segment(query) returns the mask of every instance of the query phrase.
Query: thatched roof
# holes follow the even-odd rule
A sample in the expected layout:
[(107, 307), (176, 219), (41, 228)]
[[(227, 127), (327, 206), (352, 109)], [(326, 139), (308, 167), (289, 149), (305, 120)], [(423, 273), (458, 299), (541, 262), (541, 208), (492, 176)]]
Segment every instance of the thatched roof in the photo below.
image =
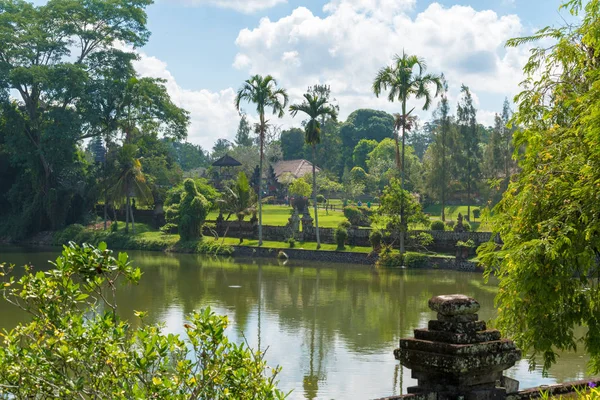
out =
[(230, 167), (241, 166), (242, 164), (238, 161), (232, 157), (227, 154), (224, 156), (212, 163), (212, 166), (223, 167)]
[[(308, 161), (303, 159), (297, 160), (280, 161), (274, 164), (273, 167), (276, 177), (279, 181), (281, 177), (285, 174), (291, 174), (295, 178), (299, 178), (307, 174), (312, 173), (312, 163)], [(320, 172), (320, 168), (316, 167), (316, 172)]]

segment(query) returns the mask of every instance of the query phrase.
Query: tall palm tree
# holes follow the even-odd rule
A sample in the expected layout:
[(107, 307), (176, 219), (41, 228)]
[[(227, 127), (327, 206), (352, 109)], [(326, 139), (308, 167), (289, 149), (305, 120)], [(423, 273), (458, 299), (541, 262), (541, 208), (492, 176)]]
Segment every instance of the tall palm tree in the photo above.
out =
[(337, 118), (337, 113), (336, 108), (330, 105), (326, 97), (315, 94), (306, 93), (304, 96), (304, 101), (300, 104), (291, 105), (289, 109), (294, 118), (299, 111), (304, 113), (310, 118), (305, 127), (305, 142), (312, 147), (313, 159), (312, 165), (313, 183), (313, 200), (315, 219), (317, 246), (317, 250), (321, 247), (318, 221), (317, 198), (316, 169), (316, 145), (320, 143), (321, 139), (321, 125), (319, 118), (323, 119), (324, 117), (329, 116), (335, 121)]
[[(393, 64), (379, 70), (372, 86), (374, 92), (377, 97), (384, 91), (389, 89), (388, 98), (389, 102), (400, 101), (402, 108), (402, 112), (396, 120), (395, 124), (396, 132), (395, 136), (396, 146), (396, 163), (401, 172), (401, 187), (404, 191), (405, 173), (405, 143), (407, 131), (411, 130), (414, 120), (411, 114), (414, 108), (407, 112), (406, 104), (411, 95), (418, 99), (424, 98), (425, 102), (422, 110), (427, 110), (430, 106), (433, 98), (438, 96), (443, 89), (441, 77), (431, 74), (425, 74), (426, 64), (424, 60), (414, 55), (407, 55), (404, 51), (402, 56), (394, 55)], [(404, 254), (404, 237), (406, 229), (406, 217), (402, 199), (401, 213), (400, 252)], [(401, 161), (399, 155), (398, 133), (402, 131), (402, 150)], [(436, 89), (434, 97), (429, 89), (430, 85), (435, 85)]]
[(263, 171), (264, 149), (265, 135), (267, 128), (268, 120), (265, 119), (266, 110), (272, 109), (272, 113), (280, 118), (284, 116), (285, 111), (288, 101), (288, 96), (286, 91), (281, 88), (277, 88), (277, 82), (272, 76), (268, 75), (264, 77), (260, 75), (254, 75), (250, 79), (246, 80), (239, 90), (235, 99), (235, 108), (241, 113), (241, 102), (245, 101), (256, 104), (256, 110), (259, 116), (258, 131), (260, 147), (259, 178), (258, 202), (259, 214), (259, 246), (262, 246), (262, 213)]

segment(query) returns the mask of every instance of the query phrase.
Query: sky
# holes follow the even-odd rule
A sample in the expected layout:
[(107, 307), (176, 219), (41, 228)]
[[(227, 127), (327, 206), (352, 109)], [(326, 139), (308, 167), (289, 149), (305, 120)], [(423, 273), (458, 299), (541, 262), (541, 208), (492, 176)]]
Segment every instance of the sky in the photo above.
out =
[[(209, 150), (218, 138), (234, 139), (240, 117), (234, 106), (235, 91), (253, 74), (272, 74), (289, 93), (291, 103), (299, 102), (308, 86), (318, 83), (330, 85), (333, 96), (339, 104), (341, 121), (357, 108), (372, 108), (399, 113), (400, 105), (376, 97), (370, 88), (378, 69), (390, 64), (394, 54), (405, 52), (425, 58), (430, 73), (444, 73), (448, 81), (451, 107), (455, 110), (462, 83), (468, 86), (474, 95), (479, 121), (486, 125), (492, 125), (495, 113), (501, 112), (504, 98), (511, 100), (518, 92), (523, 76), (521, 72), (529, 54), (529, 48), (505, 48), (506, 39), (530, 34), (547, 25), (560, 26), (568, 12), (558, 10), (562, 0), (221, 0), (158, 0), (148, 8), (148, 25), (152, 35), (144, 47), (137, 50), (141, 57), (136, 67), (140, 75), (165, 78), (173, 100), (192, 114), (188, 140)], [(287, 115), (283, 119), (271, 118), (271, 122), (282, 127), (300, 126), (301, 118)], [(422, 121), (431, 117), (431, 111), (421, 111), (422, 102), (411, 102)], [(246, 103), (243, 107), (253, 121), (256, 117), (252, 106)]]

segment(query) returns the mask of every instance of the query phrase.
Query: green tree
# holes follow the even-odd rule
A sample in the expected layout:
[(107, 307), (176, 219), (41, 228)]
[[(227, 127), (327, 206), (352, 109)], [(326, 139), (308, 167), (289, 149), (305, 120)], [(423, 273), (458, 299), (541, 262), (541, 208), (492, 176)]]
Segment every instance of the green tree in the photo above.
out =
[(262, 246), (262, 205), (263, 183), (262, 176), (264, 156), (265, 134), (267, 130), (268, 121), (265, 117), (267, 110), (271, 109), (274, 115), (276, 115), (280, 118), (284, 116), (285, 111), (288, 101), (288, 96), (286, 91), (281, 88), (277, 88), (277, 82), (272, 76), (268, 75), (264, 77), (260, 75), (254, 75), (250, 79), (246, 80), (237, 93), (235, 100), (236, 109), (240, 111), (241, 102), (244, 101), (255, 104), (259, 118), (259, 122), (257, 126), (257, 131), (259, 139), (260, 153), (259, 169), (260, 179), (258, 195), (259, 219), (259, 246)]
[(340, 127), (339, 132), (342, 148), (342, 155), (344, 162), (343, 167), (353, 168), (352, 158), (354, 149), (361, 140), (374, 140), (379, 142), (386, 138), (393, 138), (394, 134), (394, 120), (393, 116), (386, 112), (377, 110), (367, 109), (359, 109), (352, 112)]
[(115, 167), (116, 174), (109, 190), (109, 195), (111, 200), (118, 205), (125, 204), (126, 224), (125, 232), (129, 232), (129, 222), (131, 219), (132, 231), (135, 235), (135, 224), (131, 200), (133, 196), (141, 203), (148, 203), (152, 201), (152, 193), (142, 169), (141, 159), (136, 156), (138, 150), (137, 146), (130, 144), (125, 144), (118, 151)]
[(242, 147), (251, 147), (254, 143), (253, 139), (250, 137), (251, 129), (250, 125), (247, 118), (246, 114), (242, 112), (235, 139), (235, 145)]
[[(379, 178), (380, 190), (388, 185), (391, 179), (398, 176), (398, 171), (394, 162), (394, 156), (396, 147), (394, 142), (390, 137), (381, 141), (368, 155), (366, 164), (370, 175), (374, 176)], [(422, 168), (421, 163), (411, 146), (406, 146), (405, 151), (406, 175), (405, 188), (410, 191), (416, 191), (422, 179)]]
[(304, 143), (304, 133), (301, 129), (297, 128), (290, 128), (290, 129), (282, 131), (281, 136), (281, 148), (283, 155), (283, 160), (289, 160), (304, 159), (304, 151), (303, 147)]
[(377, 146), (378, 142), (374, 140), (363, 139), (358, 142), (353, 151), (352, 157), (353, 161), (355, 167), (360, 167), (366, 170), (367, 166), (366, 164), (368, 156)]
[(298, 178), (291, 183), (289, 187), (289, 191), (290, 195), (295, 196), (306, 197), (310, 196), (313, 190), (312, 186), (305, 180), (301, 178)]
[[(545, 27), (530, 37), (509, 40), (508, 46), (517, 46), (543, 39), (552, 39), (552, 44), (534, 48), (524, 70), (523, 91), (514, 99), (518, 107), (512, 121), (523, 129), (514, 133), (513, 145), (523, 151), (516, 154), (521, 171), (511, 181), (500, 203), (496, 206), (491, 222), (495, 233), (500, 233), (503, 243), (499, 252), (495, 244), (490, 243), (479, 251), (480, 258), (489, 272), (499, 277), (499, 289), (496, 299), (499, 310), (497, 324), (505, 334), (510, 335), (529, 358), (530, 366), (534, 368), (541, 355), (545, 371), (558, 360), (556, 352), (576, 349), (581, 346), (590, 358), (589, 369), (596, 374), (600, 371), (600, 326), (598, 322), (600, 287), (598, 283), (600, 252), (600, 205), (597, 200), (600, 196), (600, 139), (598, 122), (600, 117), (600, 91), (597, 84), (600, 73), (596, 49), (600, 47), (600, 3), (596, 1), (586, 2), (572, 0), (563, 5), (577, 16), (577, 24), (556, 28)], [(583, 332), (574, 328), (579, 326), (587, 328)]]
[[(394, 136), (396, 144), (396, 163), (401, 172), (401, 186), (404, 191), (405, 169), (404, 159), (405, 155), (405, 146), (407, 131), (411, 130), (414, 124), (414, 118), (411, 114), (413, 110), (407, 111), (407, 101), (413, 96), (418, 99), (423, 98), (425, 102), (422, 110), (427, 110), (431, 104), (432, 98), (438, 96), (443, 87), (440, 77), (432, 74), (424, 74), (426, 67), (425, 61), (413, 55), (408, 55), (403, 52), (402, 56), (395, 55), (392, 66), (383, 67), (378, 73), (373, 83), (373, 91), (377, 97), (384, 91), (389, 89), (388, 98), (390, 102), (397, 100), (401, 103), (402, 113), (396, 117), (394, 126), (397, 133)], [(400, 231), (400, 254), (404, 254), (404, 234), (406, 227)], [(402, 157), (399, 153), (398, 133), (402, 131)], [(432, 85), (436, 86), (436, 90), (433, 97), (428, 87)], [(406, 225), (403, 207), (401, 209), (401, 218)]]
[(377, 212), (379, 218), (383, 218), (387, 222), (387, 226), (392, 230), (401, 233), (406, 227), (399, 212), (404, 208), (406, 214), (407, 222), (416, 224), (429, 222), (426, 215), (423, 212), (420, 204), (411, 193), (401, 188), (401, 183), (397, 179), (393, 179), (390, 183), (384, 190), (380, 200), (380, 206)]
[(221, 211), (227, 213), (226, 221), (234, 214), (240, 222), (244, 220), (245, 216), (256, 213), (256, 196), (250, 185), (247, 177), (244, 172), (240, 172), (234, 184), (230, 187), (228, 187), (221, 201)]
[(461, 179), (466, 187), (467, 193), (468, 210), (466, 218), (470, 222), (470, 211), (472, 191), (476, 188), (480, 174), (480, 166), (481, 162), (479, 129), (476, 118), (477, 112), (473, 104), (473, 99), (468, 87), (462, 85), (461, 90), (462, 98), (458, 105), (457, 114), (457, 120), (459, 127), (459, 140), (462, 148), (459, 165), (462, 167), (460, 171)]
[(226, 139), (220, 138), (216, 140), (216, 141), (213, 145), (211, 156), (212, 160), (217, 160), (225, 155), (230, 151), (232, 147), (232, 143), (228, 140)]
[(184, 180), (184, 190), (179, 207), (179, 224), (178, 229), (181, 239), (185, 241), (190, 240), (195, 240), (201, 238), (202, 234), (202, 226), (210, 209), (210, 205), (203, 195), (198, 192), (195, 182), (191, 179)]
[(326, 96), (314, 95), (308, 93), (304, 95), (305, 100), (300, 104), (295, 104), (290, 106), (290, 113), (295, 117), (299, 111), (307, 115), (309, 119), (305, 126), (305, 142), (311, 146), (313, 156), (312, 169), (313, 181), (312, 185), (313, 191), (313, 201), (315, 217), (315, 221), (317, 245), (317, 249), (321, 248), (318, 219), (318, 205), (316, 199), (318, 191), (316, 177), (316, 145), (321, 142), (321, 122), (327, 117), (331, 118), (334, 122), (337, 120), (337, 110), (329, 104)]
[(280, 368), (268, 369), (261, 353), (229, 341), (225, 332), (228, 325), (227, 317), (218, 316), (208, 308), (186, 316), (185, 337), (163, 333), (161, 326), (147, 323), (145, 312), (135, 312), (139, 320), (130, 322), (118, 317), (115, 281), (136, 284), (141, 278), (141, 271), (133, 266), (125, 252), (115, 257), (103, 242), (96, 248), (89, 245), (80, 246), (70, 243), (47, 272), (37, 272), (30, 266), (24, 267), (24, 274), (10, 266), (0, 265), (0, 285), (4, 299), (29, 315), (30, 322), (22, 323), (3, 335), (3, 344), (0, 348), (0, 396), (7, 399), (44, 398), (108, 398), (121, 400), (137, 398), (190, 399), (213, 399), (230, 397), (238, 399), (282, 399), (286, 396), (277, 389), (275, 380)]

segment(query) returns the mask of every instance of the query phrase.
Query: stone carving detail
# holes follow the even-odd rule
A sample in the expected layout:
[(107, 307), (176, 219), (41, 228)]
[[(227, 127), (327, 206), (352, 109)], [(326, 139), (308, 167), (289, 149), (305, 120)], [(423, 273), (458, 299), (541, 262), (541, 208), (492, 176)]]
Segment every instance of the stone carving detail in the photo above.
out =
[(418, 386), (408, 388), (409, 393), (419, 394), (426, 398), (434, 398), (440, 400), (463, 398), (467, 400), (504, 399), (507, 393), (518, 391), (518, 382), (503, 376), (503, 371), (513, 366), (521, 357), (521, 353), (511, 340), (502, 339), (498, 330), (488, 330), (484, 321), (479, 321), (477, 315), (480, 305), (475, 299), (462, 295), (448, 295), (431, 298), (428, 306), (437, 313), (437, 320), (429, 321), (428, 329), (414, 329), (415, 338), (400, 339), (400, 348), (393, 352), (401, 364), (412, 370), (412, 377), (418, 380)]

